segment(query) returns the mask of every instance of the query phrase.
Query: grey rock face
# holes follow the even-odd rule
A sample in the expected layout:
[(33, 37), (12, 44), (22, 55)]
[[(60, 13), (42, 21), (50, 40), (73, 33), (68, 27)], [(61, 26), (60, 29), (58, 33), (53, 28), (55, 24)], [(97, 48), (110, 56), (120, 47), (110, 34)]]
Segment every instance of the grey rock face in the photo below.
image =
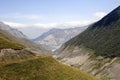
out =
[(60, 47), (62, 44), (74, 37), (86, 29), (88, 27), (76, 27), (76, 28), (62, 29), (57, 29), (55, 28), (50, 30), (42, 35), (35, 39), (34, 40), (35, 42), (46, 45), (52, 49), (53, 51)]

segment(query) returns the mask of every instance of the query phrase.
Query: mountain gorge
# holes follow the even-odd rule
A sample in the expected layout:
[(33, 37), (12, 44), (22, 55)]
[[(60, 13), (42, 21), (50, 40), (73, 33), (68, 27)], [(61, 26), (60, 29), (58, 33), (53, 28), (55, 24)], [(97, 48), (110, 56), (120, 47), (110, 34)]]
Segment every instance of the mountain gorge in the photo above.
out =
[(0, 28), (0, 80), (100, 80), (95, 77), (87, 73), (81, 71), (77, 69), (61, 63), (56, 60), (49, 55), (44, 53), (47, 53), (45, 52), (51, 53), (47, 51), (42, 45), (38, 45), (26, 39), (21, 38), (13, 35), (8, 31), (2, 30)]
[(120, 80), (120, 0), (0, 0), (0, 80)]
[(86, 71), (93, 74), (94, 75), (101, 78), (103, 80), (119, 80), (120, 78), (119, 74), (120, 72), (120, 67), (119, 69), (120, 61), (120, 43), (119, 45), (120, 41), (120, 6), (111, 12), (106, 16), (99, 21), (91, 25), (83, 32), (77, 36), (73, 38), (64, 44), (59, 51), (59, 53), (57, 56), (57, 58), (63, 62), (72, 66), (74, 66), (81, 69), (81, 70)]
[(77, 35), (83, 31), (88, 27), (86, 26), (84, 27), (78, 27), (74, 28), (62, 29), (54, 28), (50, 30), (49, 31), (44, 33), (40, 36), (38, 38), (34, 39), (35, 42), (46, 45), (47, 46), (53, 50), (53, 51), (57, 49), (64, 43)]

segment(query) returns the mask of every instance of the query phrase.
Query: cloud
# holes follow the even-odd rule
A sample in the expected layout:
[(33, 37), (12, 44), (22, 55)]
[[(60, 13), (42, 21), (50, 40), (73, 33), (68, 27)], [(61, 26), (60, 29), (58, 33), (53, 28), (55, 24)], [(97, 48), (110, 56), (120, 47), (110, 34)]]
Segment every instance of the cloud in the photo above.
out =
[(94, 21), (90, 20), (84, 20), (82, 21), (77, 21), (67, 22), (62, 25), (66, 26), (84, 26), (92, 23)]
[[(4, 24), (5, 23), (11, 26), (12, 27), (16, 28), (25, 27), (30, 27), (31, 26), (41, 28), (63, 28), (78, 27), (88, 25), (96, 21), (97, 21), (106, 15), (108, 13), (102, 11), (96, 12), (90, 15), (92, 16), (90, 20), (89, 18), (85, 20), (74, 21), (74, 20), (69, 22), (57, 23), (59, 22), (51, 23), (34, 23), (42, 20), (45, 21), (42, 19), (45, 19), (45, 17), (43, 18), (44, 17), (39, 15), (33, 14), (28, 14), (14, 13), (1, 15), (0, 18), (7, 18), (2, 20), (4, 20)], [(18, 20), (20, 21), (21, 20), (22, 23), (17, 23), (13, 21), (15, 21)], [(13, 20), (15, 20), (10, 22), (6, 20), (11, 20), (9, 19)], [(27, 25), (25, 22), (24, 21), (24, 20), (29, 22), (28, 23)], [(23, 25), (24, 22), (25, 24), (24, 23)]]
[(66, 28), (75, 27), (79, 27), (87, 25), (92, 23), (96, 21), (88, 20), (84, 20), (82, 21), (75, 21), (60, 23), (45, 23), (47, 24), (43, 23), (45, 24), (41, 23), (29, 24), (18, 23), (12, 22), (4, 21), (4, 23), (9, 25), (14, 28), (20, 28), (29, 27), (33, 26), (31, 27), (44, 28)]
[(32, 25), (40, 28), (52, 28), (57, 26), (59, 24), (55, 23), (48, 23), (44, 24), (40, 23), (37, 23)]
[[(104, 17), (107, 13), (100, 11), (102, 12), (97, 12), (93, 13), (93, 17), (91, 19), (85, 20), (73, 21), (60, 23), (54, 22), (56, 23), (39, 23), (27, 24), (12, 22), (4, 21), (4, 23), (10, 25), (11, 27), (18, 28), (25, 27), (29, 27), (33, 26), (31, 27), (44, 28), (63, 28), (78, 27), (85, 26), (95, 22)], [(40, 16), (34, 15), (27, 15), (15, 14), (18, 15), (13, 17), (16, 18), (20, 18), (35, 19), (40, 19)]]
[(20, 23), (11, 22), (3, 21), (4, 23), (14, 28), (27, 27), (28, 27), (28, 25)]
[(43, 28), (64, 28), (77, 27), (85, 26), (90, 24), (96, 21), (90, 20), (84, 20), (82, 21), (74, 21), (62, 23), (49, 23), (45, 24), (37, 23), (33, 25), (40, 28), (42, 27)]
[(98, 19), (100, 19), (104, 17), (104, 16), (108, 14), (105, 12), (97, 12), (93, 14), (95, 18), (96, 17)]

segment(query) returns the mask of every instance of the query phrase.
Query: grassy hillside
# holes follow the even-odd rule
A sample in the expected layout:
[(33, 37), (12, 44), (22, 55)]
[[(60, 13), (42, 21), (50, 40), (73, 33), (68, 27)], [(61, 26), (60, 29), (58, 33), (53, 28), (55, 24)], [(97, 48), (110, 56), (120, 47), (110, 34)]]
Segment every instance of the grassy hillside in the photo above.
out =
[(1, 65), (0, 68), (0, 80), (99, 80), (94, 77), (86, 73), (79, 71), (78, 69), (72, 68), (66, 65), (60, 63), (53, 59), (52, 57), (48, 56), (42, 56), (38, 57), (24, 61), (17, 62), (5, 64), (6, 65)]
[(90, 26), (88, 29), (81, 34), (72, 39), (66, 43), (65, 42), (65, 46), (70, 46), (72, 45), (77, 46), (81, 46), (81, 45), (91, 49), (94, 50), (96, 56), (97, 55), (98, 55), (106, 57), (112, 57), (110, 58), (116, 57), (120, 57), (120, 6), (114, 10), (109, 14), (103, 18), (99, 21)]
[(12, 49), (19, 50), (23, 49), (23, 46), (22, 46), (18, 44), (16, 44), (0, 36), (0, 49), (11, 48)]

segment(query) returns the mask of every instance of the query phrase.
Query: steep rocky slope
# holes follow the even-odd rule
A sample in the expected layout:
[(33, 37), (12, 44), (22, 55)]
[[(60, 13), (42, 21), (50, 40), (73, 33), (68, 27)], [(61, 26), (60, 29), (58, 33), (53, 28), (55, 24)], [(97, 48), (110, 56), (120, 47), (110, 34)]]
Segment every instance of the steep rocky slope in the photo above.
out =
[(76, 27), (76, 28), (62, 29), (58, 29), (56, 28), (52, 29), (45, 33), (42, 33), (44, 34), (38, 37), (39, 38), (34, 39), (35, 42), (46, 45), (52, 49), (53, 51), (60, 47), (62, 44), (74, 37), (86, 29), (88, 27)]
[(103, 80), (119, 80), (120, 77), (118, 73), (120, 73), (120, 67), (119, 69), (120, 63), (120, 59), (119, 57), (111, 58), (113, 59), (109, 58), (105, 58), (101, 56), (97, 56), (93, 55), (94, 52), (88, 48), (83, 47), (79, 47), (75, 46), (77, 47), (68, 47), (63, 50), (59, 55), (55, 56), (56, 58), (62, 62), (71, 66), (73, 66), (80, 69), (81, 70), (92, 74), (102, 79)]
[(57, 55), (57, 58), (63, 62), (72, 66), (74, 66), (80, 68), (80, 69), (93, 74), (94, 75), (99, 77), (103, 79), (104, 80), (119, 80), (120, 78), (119, 74), (120, 72), (120, 68), (118, 67), (120, 64), (120, 44), (119, 45), (120, 39), (120, 6), (118, 7), (106, 16), (99, 21), (90, 26), (89, 28), (77, 36), (67, 42), (63, 45), (59, 51), (59, 55)]

